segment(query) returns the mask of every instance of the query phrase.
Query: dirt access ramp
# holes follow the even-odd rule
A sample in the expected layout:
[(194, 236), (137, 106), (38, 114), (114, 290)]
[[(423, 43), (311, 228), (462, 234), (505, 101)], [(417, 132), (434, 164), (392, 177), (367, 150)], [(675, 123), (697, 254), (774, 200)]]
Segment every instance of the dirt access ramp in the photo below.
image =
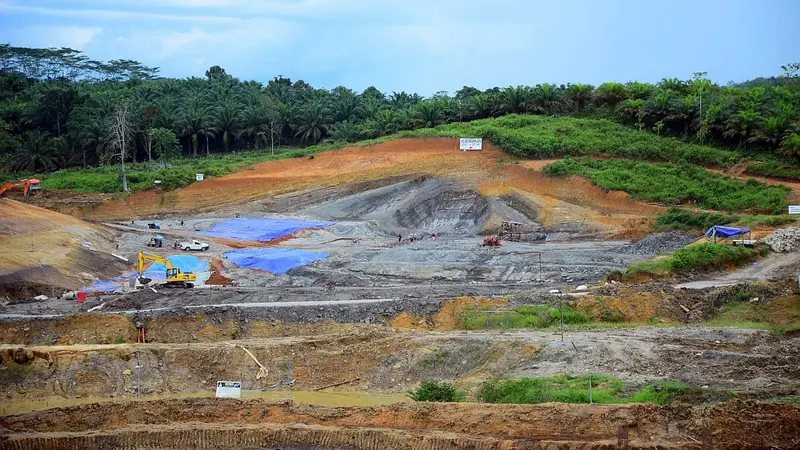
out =
[(159, 448), (184, 448), (190, 441), (193, 448), (261, 448), (272, 445), (296, 445), (327, 449), (447, 449), (464, 448), (487, 449), (585, 449), (638, 448), (701, 449), (798, 448), (800, 433), (800, 410), (799, 406), (736, 401), (708, 407), (635, 405), (571, 405), (565, 404), (511, 405), (414, 403), (374, 407), (344, 407), (300, 406), (287, 402), (200, 398), (89, 404), (0, 417), (0, 424), (7, 432), (0, 443), (3, 448), (28, 449), (82, 448), (141, 448), (153, 445)]
[(125, 263), (109, 254), (114, 248), (115, 233), (104, 228), (67, 215), (8, 199), (0, 199), (0, 297), (18, 298), (33, 293), (43, 293), (49, 286), (54, 290), (75, 289), (86, 283), (106, 277), (119, 275), (126, 267)]

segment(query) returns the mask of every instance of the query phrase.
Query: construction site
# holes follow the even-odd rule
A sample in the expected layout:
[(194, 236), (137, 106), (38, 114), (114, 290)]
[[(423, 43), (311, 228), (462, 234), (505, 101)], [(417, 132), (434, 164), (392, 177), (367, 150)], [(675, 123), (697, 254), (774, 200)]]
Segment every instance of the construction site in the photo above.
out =
[[(0, 449), (106, 448), (311, 449), (601, 449), (624, 448), (695, 449), (800, 449), (800, 333), (726, 325), (739, 320), (724, 306), (738, 297), (766, 323), (789, 327), (800, 321), (799, 249), (776, 252), (745, 268), (661, 279), (620, 279), (627, 267), (703, 241), (702, 233), (652, 231), (655, 218), (669, 208), (633, 199), (624, 192), (602, 190), (583, 177), (551, 178), (541, 172), (550, 160), (515, 160), (486, 140), (481, 151), (460, 151), (458, 138), (401, 139), (257, 164), (243, 171), (197, 182), (179, 190), (149, 190), (122, 197), (37, 189), (10, 189), (0, 200), (0, 395)], [(609, 377), (622, 386), (615, 402), (512, 404), (480, 402), (478, 393), (487, 381), (589, 376)], [(466, 401), (452, 403), (415, 402), (406, 394), (428, 380), (449, 382), (466, 394)], [(666, 382), (685, 386), (673, 401), (662, 405), (622, 400), (644, 388)], [(555, 319), (542, 327), (518, 325), (525, 310)], [(240, 398), (216, 398), (222, 382), (236, 384)], [(566, 310), (588, 317), (585, 325), (563, 322)], [(753, 228), (755, 240), (772, 235), (776, 227)]]

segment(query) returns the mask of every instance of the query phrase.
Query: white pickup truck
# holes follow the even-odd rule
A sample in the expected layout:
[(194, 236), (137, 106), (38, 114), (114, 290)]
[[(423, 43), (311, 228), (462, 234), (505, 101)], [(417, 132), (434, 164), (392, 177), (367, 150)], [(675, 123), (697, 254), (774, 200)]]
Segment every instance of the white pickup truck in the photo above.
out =
[(177, 248), (183, 251), (207, 251), (209, 248), (209, 244), (195, 240), (190, 241), (185, 241), (177, 243)]

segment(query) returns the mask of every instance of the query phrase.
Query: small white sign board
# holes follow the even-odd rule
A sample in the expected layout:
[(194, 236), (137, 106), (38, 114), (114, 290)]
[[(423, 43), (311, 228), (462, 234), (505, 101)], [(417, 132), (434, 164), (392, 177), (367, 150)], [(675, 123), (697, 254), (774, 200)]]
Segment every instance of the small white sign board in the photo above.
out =
[(216, 398), (241, 398), (241, 382), (229, 381), (217, 381)]
[(204, 179), (204, 174), (200, 173), (199, 173), (197, 174), (196, 175), (196, 181), (203, 181)]
[(800, 214), (800, 205), (790, 205), (788, 208), (788, 213), (791, 214)]
[(460, 138), (460, 150), (465, 151), (482, 151), (482, 138)]

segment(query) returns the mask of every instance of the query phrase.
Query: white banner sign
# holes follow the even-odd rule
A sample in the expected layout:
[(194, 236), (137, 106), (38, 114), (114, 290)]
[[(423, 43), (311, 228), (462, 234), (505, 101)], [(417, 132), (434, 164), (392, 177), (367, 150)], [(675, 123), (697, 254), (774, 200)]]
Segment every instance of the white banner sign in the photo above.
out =
[(800, 205), (790, 205), (788, 208), (788, 213), (791, 214), (800, 214)]
[(200, 173), (199, 173), (197, 174), (196, 175), (196, 181), (203, 181), (204, 179), (204, 174)]
[(475, 150), (479, 151), (482, 150), (482, 138), (460, 138), (460, 150), (466, 151)]
[(217, 381), (216, 398), (241, 398), (241, 382), (225, 381)]

